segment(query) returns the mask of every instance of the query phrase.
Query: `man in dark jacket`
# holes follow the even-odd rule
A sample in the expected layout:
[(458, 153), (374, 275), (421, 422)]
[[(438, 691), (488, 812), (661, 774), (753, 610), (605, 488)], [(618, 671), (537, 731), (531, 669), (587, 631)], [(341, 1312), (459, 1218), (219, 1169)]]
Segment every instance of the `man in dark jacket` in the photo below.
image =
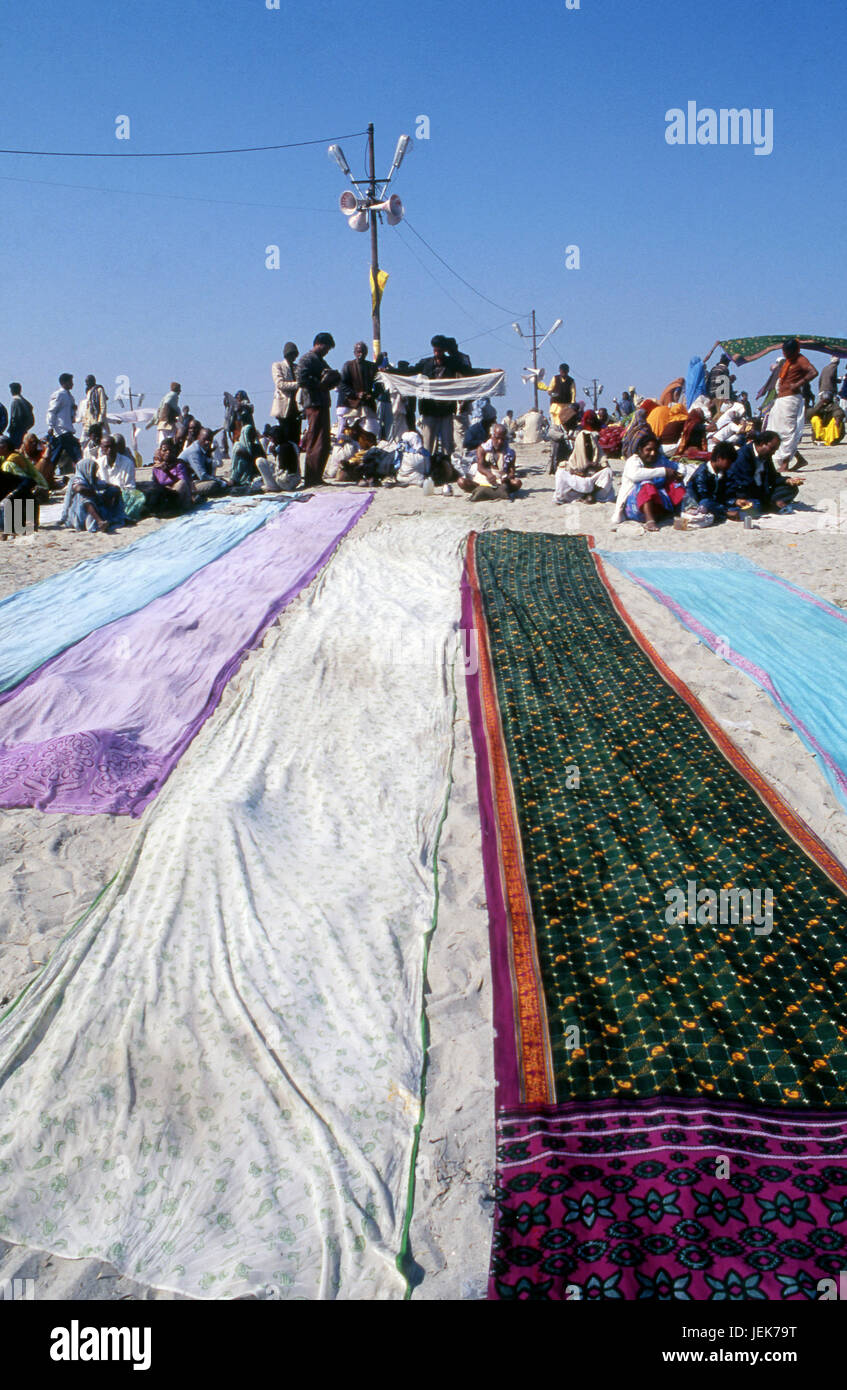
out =
[(736, 450), (730, 443), (719, 442), (712, 451), (710, 459), (702, 462), (688, 481), (682, 519), (682, 528), (694, 526), (705, 527), (723, 520), (726, 515), (726, 473), (736, 459)]
[(340, 417), (342, 412), (363, 417), (364, 428), (376, 435), (379, 429), (376, 411), (377, 388), (375, 381), (377, 369), (375, 364), (367, 360), (368, 345), (362, 340), (354, 344), (352, 359), (344, 363), (341, 369), (337, 397), (337, 403)]
[(295, 376), (304, 397), (307, 429), (303, 442), (304, 462), (304, 480), (307, 487), (321, 485), (325, 467), (331, 450), (330, 393), (339, 383), (340, 374), (326, 365), (325, 358), (335, 344), (331, 334), (324, 332), (315, 336), (312, 349), (301, 356), (296, 365)]
[[(450, 456), (454, 449), (453, 430), (453, 417), (456, 412), (456, 402), (447, 400), (432, 400), (421, 397), (419, 401), (420, 431), (424, 446), (431, 454), (438, 451)], [(450, 357), (448, 350), (448, 340), (442, 335), (436, 335), (431, 339), (432, 355), (421, 360), (410, 369), (411, 374), (419, 374), (432, 379), (461, 377), (472, 374), (472, 370), (459, 358)]]
[(756, 512), (782, 511), (796, 500), (796, 491), (803, 479), (789, 480), (777, 471), (773, 460), (782, 440), (776, 431), (766, 430), (741, 447), (726, 476), (726, 499), (730, 514), (750, 503)]
[(19, 449), (25, 435), (34, 428), (35, 418), (32, 404), (22, 396), (22, 388), (20, 383), (12, 382), (9, 388), (12, 396), (9, 419), (8, 435), (15, 450)]

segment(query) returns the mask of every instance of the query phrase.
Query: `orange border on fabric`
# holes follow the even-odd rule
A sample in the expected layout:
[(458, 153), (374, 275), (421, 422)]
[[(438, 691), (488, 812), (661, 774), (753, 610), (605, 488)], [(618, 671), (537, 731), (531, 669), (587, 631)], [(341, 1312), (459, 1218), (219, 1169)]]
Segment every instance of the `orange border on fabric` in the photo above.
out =
[(476, 532), (469, 533), (465, 564), (471, 593), (478, 646), (480, 691), (498, 836), (498, 850), (509, 929), (509, 948), (516, 1050), (524, 1104), (555, 1104), (556, 1094), (546, 1006), (537, 951), (536, 937), (511, 773), (507, 757), (489, 643), (487, 622), (475, 564)]
[(633, 638), (662, 678), (689, 707), (715, 745), (779, 821), (785, 831), (843, 893), (847, 894), (847, 871), (815, 833), (790, 807), (734, 743), (688, 687), (667, 665), (630, 616), (608, 577), (603, 560), (596, 551), (593, 535), (586, 538), (599, 577), (618, 615)]

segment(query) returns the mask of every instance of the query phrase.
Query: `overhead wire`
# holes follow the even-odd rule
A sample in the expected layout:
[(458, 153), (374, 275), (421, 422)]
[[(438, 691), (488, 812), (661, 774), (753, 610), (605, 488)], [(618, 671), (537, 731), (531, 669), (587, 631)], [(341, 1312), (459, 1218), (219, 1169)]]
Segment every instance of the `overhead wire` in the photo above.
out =
[(179, 158), (229, 155), (282, 150), (335, 142), (344, 139), (351, 139), (368, 134), (364, 131), (314, 139), (261, 146), (180, 151), (55, 151), (12, 149), (0, 148), (0, 154), (22, 156), (68, 158)]
[(324, 213), (333, 210), (328, 207), (320, 208), (295, 205), (272, 204), (229, 199), (209, 198), (197, 195), (176, 194), (157, 191), (108, 188), (101, 185), (83, 185), (61, 181), (29, 179), (0, 175), (0, 182), (11, 182), (29, 185), (42, 186), (95, 192), (131, 198), (140, 197), (172, 199), (226, 206), (245, 207), (274, 210), (304, 211)]
[(447, 262), (416, 229), (406, 217), (405, 224), (409, 229), (446, 268), (469, 289), (477, 296), (493, 306), (518, 318), (528, 316), (523, 312), (514, 310), (495, 301), (477, 289)]

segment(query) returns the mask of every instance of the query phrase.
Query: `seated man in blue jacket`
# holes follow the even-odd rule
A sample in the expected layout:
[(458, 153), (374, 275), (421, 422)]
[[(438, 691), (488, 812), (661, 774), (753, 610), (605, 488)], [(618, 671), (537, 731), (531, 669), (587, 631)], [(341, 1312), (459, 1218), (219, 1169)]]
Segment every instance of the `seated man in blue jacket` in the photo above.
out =
[(713, 449), (709, 459), (701, 463), (687, 483), (685, 500), (681, 517), (677, 519), (683, 529), (690, 527), (706, 527), (724, 520), (727, 514), (726, 495), (726, 484), (727, 472), (736, 460), (736, 450), (730, 443), (720, 442)]
[(789, 479), (777, 470), (773, 458), (781, 444), (780, 434), (767, 429), (742, 446), (728, 471), (726, 481), (726, 498), (730, 519), (737, 519), (740, 511), (751, 510), (755, 513), (790, 510), (797, 495), (797, 489), (804, 479)]

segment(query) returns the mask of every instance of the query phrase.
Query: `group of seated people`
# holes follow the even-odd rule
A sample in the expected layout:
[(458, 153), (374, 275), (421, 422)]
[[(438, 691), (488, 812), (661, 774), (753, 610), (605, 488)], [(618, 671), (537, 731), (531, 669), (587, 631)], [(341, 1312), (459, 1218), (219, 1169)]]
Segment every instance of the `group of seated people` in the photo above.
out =
[(578, 427), (570, 438), (564, 435), (554, 443), (555, 502), (614, 502), (613, 527), (626, 520), (641, 522), (649, 532), (658, 531), (661, 521), (673, 519), (678, 527), (700, 527), (768, 512), (784, 512), (791, 509), (802, 481), (777, 470), (773, 460), (781, 441), (776, 431), (756, 431), (739, 404), (731, 404), (716, 412), (699, 409), (684, 412), (685, 418), (672, 450), (649, 424), (654, 412), (641, 407), (633, 413), (622, 442), (623, 470), (616, 496), (611, 465), (602, 444), (597, 413), (585, 410)]
[(431, 454), (424, 446), (421, 434), (415, 429), (405, 430), (397, 441), (380, 440), (359, 418), (346, 421), (339, 430), (324, 476), (331, 481), (372, 487), (417, 484), (428, 492), (440, 485), (443, 495), (451, 495), (454, 489), (469, 496), (472, 501), (511, 499), (520, 488), (516, 470), (516, 454), (509, 441), (509, 422), (496, 420), (496, 412), (487, 399), (482, 399), (460, 445), (450, 456), (438, 452)]

